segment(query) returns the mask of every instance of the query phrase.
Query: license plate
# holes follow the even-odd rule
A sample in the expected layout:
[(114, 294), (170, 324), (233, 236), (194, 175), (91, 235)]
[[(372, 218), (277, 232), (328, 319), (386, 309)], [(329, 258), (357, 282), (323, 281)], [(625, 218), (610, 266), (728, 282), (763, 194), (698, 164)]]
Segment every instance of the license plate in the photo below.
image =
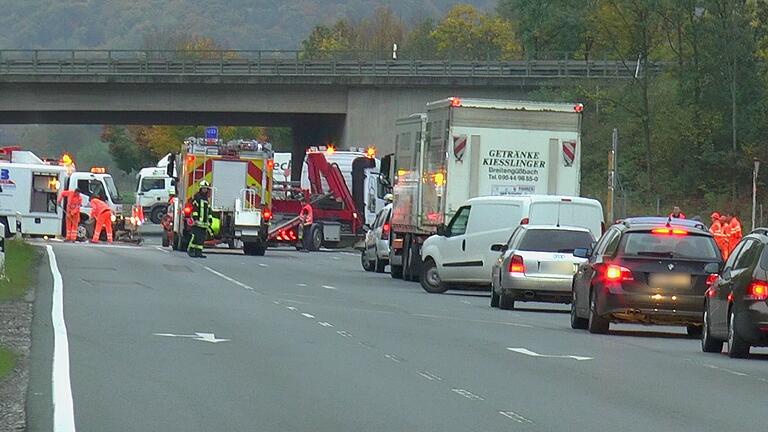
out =
[(680, 273), (664, 273), (660, 274), (651, 274), (649, 278), (649, 283), (652, 288), (689, 288), (691, 284), (691, 278), (690, 274)]

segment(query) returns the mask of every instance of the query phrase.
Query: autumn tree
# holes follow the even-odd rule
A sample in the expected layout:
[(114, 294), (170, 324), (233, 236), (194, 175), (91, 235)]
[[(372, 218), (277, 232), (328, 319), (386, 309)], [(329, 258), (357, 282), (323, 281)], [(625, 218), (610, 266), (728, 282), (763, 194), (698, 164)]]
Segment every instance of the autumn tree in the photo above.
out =
[(496, 60), (511, 59), (520, 53), (520, 46), (510, 21), (495, 15), (487, 15), (480, 12), (471, 5), (461, 4), (451, 9), (430, 35), (435, 41), (438, 54), (444, 58), (463, 60)]

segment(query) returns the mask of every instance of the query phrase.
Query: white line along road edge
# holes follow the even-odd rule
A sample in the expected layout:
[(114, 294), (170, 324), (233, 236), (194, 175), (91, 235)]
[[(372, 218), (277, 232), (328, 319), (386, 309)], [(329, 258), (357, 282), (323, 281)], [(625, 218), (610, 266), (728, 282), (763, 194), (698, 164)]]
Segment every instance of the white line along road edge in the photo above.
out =
[(61, 274), (58, 268), (56, 259), (52, 246), (46, 245), (53, 282), (53, 287), (51, 317), (54, 335), (54, 347), (52, 371), (52, 398), (54, 410), (54, 417), (53, 428), (54, 432), (75, 432), (73, 400), (71, 387), (69, 361), (69, 349), (67, 331), (64, 318), (63, 301), (63, 283)]

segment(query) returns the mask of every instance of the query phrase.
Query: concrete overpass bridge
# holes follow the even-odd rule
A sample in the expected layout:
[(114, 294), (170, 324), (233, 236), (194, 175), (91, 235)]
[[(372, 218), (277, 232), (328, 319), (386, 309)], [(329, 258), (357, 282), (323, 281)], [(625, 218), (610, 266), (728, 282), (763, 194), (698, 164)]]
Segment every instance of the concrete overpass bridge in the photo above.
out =
[(305, 59), (299, 51), (134, 51), (112, 50), (0, 50), (0, 124), (152, 124), (286, 126), (294, 128), (294, 154), (300, 156), (306, 146), (335, 141), (342, 147), (375, 145), (383, 151), (392, 151), (392, 129), (395, 119), (423, 110), (426, 102), (451, 96), (520, 99), (529, 91), (544, 86), (558, 86), (567, 81), (580, 80), (588, 83), (631, 79), (635, 72), (634, 63), (610, 60), (581, 61), (569, 60), (459, 61), (400, 59), (388, 60), (341, 56), (322, 59)]

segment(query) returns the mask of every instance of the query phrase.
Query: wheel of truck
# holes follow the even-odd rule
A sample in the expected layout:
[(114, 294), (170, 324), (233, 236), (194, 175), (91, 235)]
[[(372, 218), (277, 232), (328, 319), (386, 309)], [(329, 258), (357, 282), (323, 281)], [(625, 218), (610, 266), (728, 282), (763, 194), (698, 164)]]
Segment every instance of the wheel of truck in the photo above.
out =
[(309, 234), (304, 240), (304, 246), (306, 250), (311, 251), (317, 251), (321, 248), (323, 241), (323, 235), (322, 228), (314, 223), (309, 230)]
[(403, 266), (398, 266), (390, 265), (390, 274), (392, 278), (397, 279), (402, 279), (403, 277)]
[(415, 248), (416, 244), (412, 241), (412, 237), (411, 237), (408, 245), (406, 257), (407, 259), (407, 273), (404, 273), (404, 279), (410, 281), (415, 282), (419, 282), (419, 276), (421, 269), (421, 258), (416, 247)]
[(442, 281), (439, 275), (436, 264), (430, 257), (423, 263), (420, 281), (423, 289), (429, 293), (443, 293), (448, 290), (448, 285)]
[(361, 264), (364, 270), (368, 272), (370, 272), (374, 271), (374, 267), (373, 262), (367, 259), (365, 250), (364, 252), (363, 250), (361, 253)]
[(167, 212), (167, 206), (162, 205), (153, 207), (150, 213), (150, 221), (155, 224), (160, 224), (163, 218)]
[(90, 220), (83, 222), (81, 217), (81, 221), (78, 226), (77, 235), (77, 240), (83, 242), (90, 240), (93, 236), (95, 227), (93, 223), (89, 223)]
[(176, 235), (174, 236), (179, 238), (178, 243), (178, 248), (177, 250), (181, 251), (186, 252), (189, 246), (189, 243), (191, 239), (189, 234), (188, 233), (184, 233), (180, 236)]
[(255, 256), (264, 256), (267, 248), (265, 244), (260, 241), (254, 242), (244, 243), (243, 249), (244, 255)]

